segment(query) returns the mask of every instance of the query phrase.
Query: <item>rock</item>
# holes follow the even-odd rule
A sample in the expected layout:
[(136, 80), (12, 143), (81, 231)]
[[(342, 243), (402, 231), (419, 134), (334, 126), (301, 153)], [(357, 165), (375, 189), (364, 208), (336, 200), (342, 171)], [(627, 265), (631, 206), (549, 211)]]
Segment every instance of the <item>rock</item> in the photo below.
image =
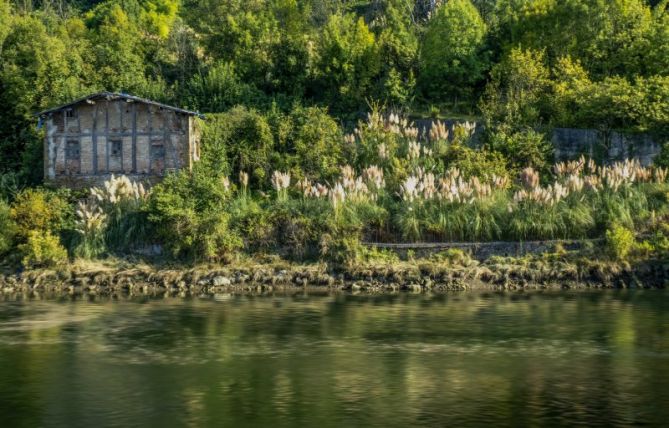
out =
[(406, 285), (406, 289), (411, 292), (415, 293), (419, 293), (422, 291), (422, 287), (418, 284), (412, 283)]
[(362, 288), (361, 286), (356, 283), (353, 283), (351, 286), (351, 291), (356, 292), (361, 290)]
[(217, 276), (213, 278), (213, 285), (218, 287), (225, 286), (230, 286), (231, 284), (231, 280), (223, 276)]

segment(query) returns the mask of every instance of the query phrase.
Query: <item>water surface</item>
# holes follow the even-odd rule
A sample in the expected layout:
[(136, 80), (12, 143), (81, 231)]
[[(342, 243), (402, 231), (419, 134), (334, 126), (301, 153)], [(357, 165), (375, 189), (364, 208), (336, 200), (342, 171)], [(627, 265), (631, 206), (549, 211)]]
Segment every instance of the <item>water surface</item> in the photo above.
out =
[(0, 419), (2, 427), (66, 426), (70, 427), (141, 426), (323, 426), (472, 426), (581, 425), (594, 426), (662, 425), (669, 421), (669, 291), (650, 291), (507, 294), (460, 293), (443, 295), (349, 296), (221, 296), (217, 299), (99, 300), (65, 298), (54, 301), (10, 299), (0, 303)]

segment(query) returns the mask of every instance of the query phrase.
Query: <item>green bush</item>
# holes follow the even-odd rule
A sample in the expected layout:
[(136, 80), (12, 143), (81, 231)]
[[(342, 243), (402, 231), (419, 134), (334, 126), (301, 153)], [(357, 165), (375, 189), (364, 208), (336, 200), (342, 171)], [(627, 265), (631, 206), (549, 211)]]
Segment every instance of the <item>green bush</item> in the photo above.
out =
[(59, 233), (65, 226), (67, 222), (71, 219), (72, 209), (65, 199), (54, 192), (36, 188), (34, 189), (27, 189), (19, 193), (13, 203), (11, 209), (11, 219), (16, 223), (18, 237), (22, 240), (26, 240), (32, 232), (46, 232)]
[(222, 178), (210, 175), (208, 171), (200, 167), (196, 167), (192, 174), (184, 172), (167, 176), (164, 181), (154, 188), (149, 203), (149, 220), (154, 223), (158, 236), (173, 257), (180, 257), (194, 261), (205, 260), (226, 261), (234, 257), (234, 251), (241, 247), (242, 241), (229, 227), (230, 217), (225, 208), (228, 192)]
[(67, 261), (67, 251), (60, 243), (59, 238), (48, 231), (31, 231), (28, 235), (25, 243), (19, 244), (18, 249), (22, 255), (22, 263), (27, 268), (54, 267)]
[(242, 239), (244, 249), (249, 252), (260, 252), (268, 250), (274, 246), (275, 242), (274, 235), (274, 226), (271, 220), (271, 211), (264, 208), (260, 201), (246, 195), (242, 195), (237, 197), (230, 201), (227, 210), (230, 215), (230, 227)]
[(449, 265), (458, 266), (466, 266), (472, 264), (472, 258), (470, 254), (460, 249), (454, 248), (449, 248), (449, 249), (433, 254), (429, 257), (430, 260), (439, 263), (444, 263)]
[(473, 176), (484, 177), (490, 177), (494, 175), (498, 177), (509, 177), (510, 174), (507, 168), (507, 159), (502, 152), (483, 149), (477, 149), (470, 147), (462, 142), (456, 140), (449, 144), (442, 158), (447, 168), (457, 168), (467, 177)]
[(654, 164), (659, 167), (669, 168), (669, 139), (662, 144), (660, 153), (654, 160)]
[(625, 260), (635, 248), (636, 244), (634, 232), (626, 227), (618, 225), (614, 225), (611, 229), (606, 232), (606, 247), (607, 251), (611, 257), (617, 260)]
[(545, 135), (534, 130), (528, 128), (513, 132), (509, 132), (499, 129), (489, 136), (489, 146), (502, 154), (507, 163), (509, 170), (515, 175), (525, 168), (531, 167), (542, 173), (547, 173), (552, 165), (554, 148), (552, 144), (546, 140)]
[(307, 108), (296, 106), (286, 115), (274, 112), (269, 118), (275, 137), (276, 162), (272, 162), (274, 169), (291, 172), (292, 177), (296, 180), (303, 178), (319, 181), (332, 181), (339, 172), (339, 166), (344, 163), (348, 153), (344, 153), (343, 138), (343, 133), (336, 121), (330, 116), (324, 108), (311, 107)]
[(4, 200), (0, 199), (0, 256), (11, 250), (13, 244), (15, 232), (15, 225), (10, 216), (10, 207)]
[(244, 107), (236, 107), (225, 113), (216, 115), (209, 119), (211, 123), (206, 126), (203, 136), (202, 154), (204, 167), (208, 167), (212, 173), (219, 174), (230, 173), (232, 177), (238, 177), (240, 172), (245, 172), (249, 174), (252, 186), (261, 188), (267, 186), (273, 169), (271, 158), (274, 148), (274, 141), (271, 128), (265, 116), (254, 110), (250, 110)]

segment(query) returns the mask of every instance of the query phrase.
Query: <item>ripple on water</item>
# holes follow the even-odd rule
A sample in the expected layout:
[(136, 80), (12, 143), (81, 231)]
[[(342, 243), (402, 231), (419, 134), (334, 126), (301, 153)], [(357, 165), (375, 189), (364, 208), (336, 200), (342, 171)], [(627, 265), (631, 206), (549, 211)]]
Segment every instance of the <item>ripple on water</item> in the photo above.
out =
[(669, 408), (658, 403), (669, 402), (669, 293), (603, 293), (598, 294), (536, 295), (516, 300), (504, 295), (415, 296), (379, 297), (230, 298), (220, 302), (214, 300), (99, 303), (28, 302), (0, 305), (0, 403), (0, 421), (22, 421), (32, 426), (226, 425), (237, 426), (462, 426), (487, 424), (495, 426), (542, 425), (658, 425), (669, 419)]

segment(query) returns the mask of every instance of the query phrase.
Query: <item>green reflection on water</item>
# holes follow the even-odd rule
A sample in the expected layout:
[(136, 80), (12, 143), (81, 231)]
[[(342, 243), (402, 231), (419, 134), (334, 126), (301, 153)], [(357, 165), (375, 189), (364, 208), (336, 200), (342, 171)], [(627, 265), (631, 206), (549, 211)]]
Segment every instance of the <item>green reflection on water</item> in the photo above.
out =
[(660, 425), (669, 418), (669, 293), (662, 291), (612, 292), (589, 293), (482, 294), (468, 293), (428, 296), (334, 296), (233, 297), (223, 302), (208, 300), (78, 301), (8, 301), (0, 304), (0, 416), (4, 426), (444, 426), (491, 424), (495, 426), (590, 424), (606, 426), (648, 423)]

